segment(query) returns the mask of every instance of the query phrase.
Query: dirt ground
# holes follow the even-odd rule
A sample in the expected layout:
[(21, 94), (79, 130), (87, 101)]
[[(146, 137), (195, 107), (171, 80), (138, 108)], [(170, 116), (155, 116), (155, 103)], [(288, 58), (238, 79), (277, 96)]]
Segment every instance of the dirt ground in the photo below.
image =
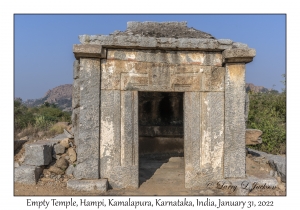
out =
[[(140, 158), (140, 164), (139, 177), (140, 187), (137, 189), (109, 189), (106, 193), (88, 192), (80, 192), (68, 189), (67, 186), (67, 180), (72, 178), (72, 177), (56, 179), (44, 178), (40, 179), (36, 185), (27, 185), (18, 183), (14, 183), (14, 196), (21, 196), (45, 195), (54, 196), (74, 196), (79, 195), (83, 196), (88, 195), (102, 195), (113, 196), (118, 195), (122, 196), (135, 195), (146, 195), (150, 196), (169, 195), (177, 196), (186, 195), (201, 195), (205, 196), (228, 195), (235, 195), (235, 191), (231, 190), (218, 189), (215, 187), (206, 187), (199, 189), (186, 189), (184, 186), (184, 157), (172, 157), (162, 159)], [(264, 158), (254, 157), (248, 154), (246, 158), (246, 174), (262, 178), (268, 176), (269, 176), (271, 169)], [(278, 176), (279, 186), (275, 189), (256, 189), (249, 193), (249, 195), (257, 196), (258, 195), (269, 195), (273, 196), (277, 195), (286, 196), (285, 183), (281, 182)]]

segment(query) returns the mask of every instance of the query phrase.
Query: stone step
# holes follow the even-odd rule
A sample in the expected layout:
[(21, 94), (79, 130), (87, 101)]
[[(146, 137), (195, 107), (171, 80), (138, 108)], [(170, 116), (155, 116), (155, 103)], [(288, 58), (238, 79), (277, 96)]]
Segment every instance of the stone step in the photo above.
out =
[(107, 179), (99, 179), (95, 180), (69, 180), (67, 183), (67, 188), (79, 191), (96, 191), (102, 193), (107, 191), (108, 184)]

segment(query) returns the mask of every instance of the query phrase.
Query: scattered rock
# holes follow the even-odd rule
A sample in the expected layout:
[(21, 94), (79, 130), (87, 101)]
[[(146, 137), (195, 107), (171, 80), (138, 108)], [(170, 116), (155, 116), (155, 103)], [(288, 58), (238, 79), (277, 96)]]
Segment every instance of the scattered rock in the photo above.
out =
[(69, 148), (69, 138), (64, 138), (64, 139), (60, 141), (60, 144), (66, 148)]
[(68, 155), (64, 157), (66, 160), (70, 160), (70, 157)]
[(23, 154), (19, 160), (20, 163), (23, 163), (25, 159), (25, 155)]
[(262, 140), (260, 136), (262, 135), (262, 131), (261, 131), (257, 129), (246, 129), (245, 137), (246, 145), (252, 145), (261, 144), (262, 142)]
[(53, 182), (54, 180), (50, 178), (44, 178), (46, 177), (39, 179), (44, 182)]
[(42, 131), (40, 131), (37, 133), (38, 137), (42, 137), (45, 133)]
[(284, 182), (286, 182), (286, 158), (282, 156), (278, 155), (274, 155), (263, 152), (248, 148), (248, 153), (252, 154), (253, 156), (257, 156), (264, 157), (267, 159), (270, 166), (274, 171), (277, 171), (278, 175), (279, 176), (281, 177), (281, 181)]
[(74, 138), (73, 134), (69, 133), (65, 128), (64, 130), (64, 134), (69, 138)]
[(282, 177), (278, 176), (276, 178), (279, 184), (280, 182), (281, 184), (281, 178)]
[(272, 176), (273, 177), (275, 173), (272, 169), (270, 172), (270, 176)]
[(61, 156), (60, 155), (56, 155), (55, 159), (58, 160), (59, 160)]
[(69, 166), (65, 172), (66, 175), (73, 175), (73, 174), (75, 167), (73, 165), (69, 165)]
[(55, 155), (63, 154), (65, 151), (65, 147), (60, 144), (56, 144), (55, 146), (54, 144), (54, 151)]
[(55, 166), (63, 170), (64, 170), (68, 168), (69, 162), (64, 158), (60, 158), (60, 159), (56, 161)]
[(278, 187), (281, 191), (285, 191), (286, 189), (285, 185), (282, 183), (281, 182), (278, 186)]
[(20, 164), (16, 161), (15, 160), (14, 165), (15, 168), (20, 166)]
[(57, 175), (57, 179), (60, 179), (61, 177), (61, 175)]
[[(55, 173), (56, 174), (60, 174), (60, 175), (64, 174), (64, 171), (61, 169), (55, 166), (51, 166), (49, 169), (49, 171)], [(53, 174), (52, 177), (54, 177)]]
[(68, 154), (70, 158), (71, 161), (74, 162), (75, 162), (77, 158), (76, 153), (74, 149), (74, 147), (73, 149), (72, 147), (68, 149)]
[(29, 137), (27, 136), (23, 137), (19, 140), (29, 140)]

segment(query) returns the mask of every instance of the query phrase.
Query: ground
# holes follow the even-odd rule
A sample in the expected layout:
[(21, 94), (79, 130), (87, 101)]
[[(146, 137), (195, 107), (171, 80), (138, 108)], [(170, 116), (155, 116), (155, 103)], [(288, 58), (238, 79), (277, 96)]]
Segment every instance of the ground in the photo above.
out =
[[(80, 192), (68, 189), (67, 186), (67, 181), (70, 177), (61, 178), (57, 179), (45, 178), (40, 179), (36, 185), (27, 185), (18, 183), (14, 183), (14, 196), (24, 195), (26, 196), (39, 195), (50, 195), (54, 196), (61, 195), (69, 196), (78, 195), (107, 195), (111, 196), (118, 195), (122, 195), (126, 196), (133, 195), (147, 195), (151, 196), (168, 195), (178, 196), (187, 195), (203, 195), (207, 196), (224, 195), (235, 195), (235, 191), (231, 190), (218, 189), (214, 187), (205, 187), (202, 189), (193, 190), (184, 188), (184, 157), (173, 157), (169, 158), (160, 159), (146, 158), (140, 158), (140, 169), (139, 173), (140, 187), (137, 189), (110, 189), (105, 193), (100, 194), (96, 192)], [(246, 175), (253, 175), (257, 177), (264, 177), (269, 175), (271, 170), (265, 159), (258, 157), (253, 157), (248, 154), (246, 158)], [(279, 180), (279, 186), (275, 189), (256, 189), (248, 194), (253, 196), (260, 195), (286, 195), (285, 188), (285, 183), (281, 182), (279, 177), (276, 178)]]

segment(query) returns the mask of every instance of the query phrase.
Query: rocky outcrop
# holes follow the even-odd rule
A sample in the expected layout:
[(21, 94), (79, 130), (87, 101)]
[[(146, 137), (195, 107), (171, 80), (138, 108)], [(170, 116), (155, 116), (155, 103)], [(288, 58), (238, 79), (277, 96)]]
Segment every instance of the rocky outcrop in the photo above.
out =
[(262, 86), (255, 86), (254, 84), (250, 83), (246, 83), (246, 92), (251, 92), (249, 91), (257, 93), (262, 92), (268, 92), (272, 90), (267, 88), (266, 88)]
[(64, 84), (66, 85), (61, 85), (56, 87), (52, 89), (47, 91), (44, 97), (37, 99), (29, 99), (25, 101), (24, 102), (25, 105), (30, 107), (34, 107), (39, 106), (45, 103), (46, 102), (56, 104), (61, 110), (70, 112), (72, 109), (72, 84)]

